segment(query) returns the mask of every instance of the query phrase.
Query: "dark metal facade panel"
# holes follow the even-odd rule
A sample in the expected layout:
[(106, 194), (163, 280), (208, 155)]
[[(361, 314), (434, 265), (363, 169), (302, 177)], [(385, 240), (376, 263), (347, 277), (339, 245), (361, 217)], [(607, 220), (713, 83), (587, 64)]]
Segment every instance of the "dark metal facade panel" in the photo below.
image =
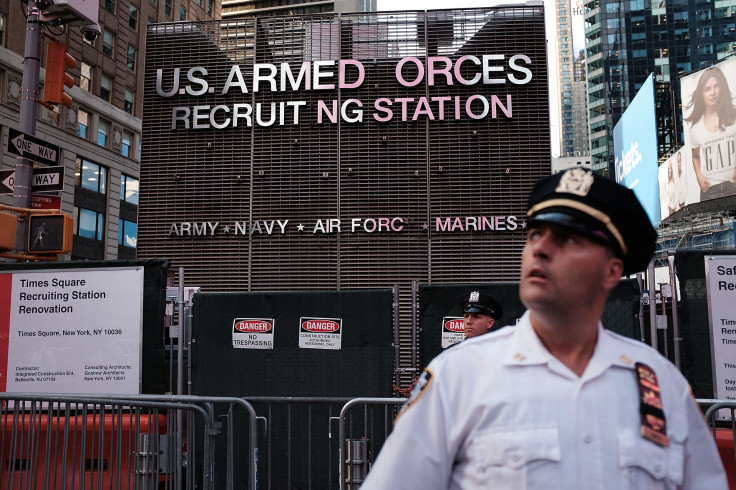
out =
[[(412, 364), (412, 280), (432, 284), (518, 281), (519, 257), (525, 236), (522, 227), (526, 196), (536, 179), (551, 172), (544, 13), (542, 6), (516, 6), (483, 9), (280, 17), (197, 23), (177, 23), (148, 26), (139, 221), (138, 258), (165, 257), (186, 268), (187, 282), (209, 291), (252, 291), (314, 289), (380, 288), (400, 284), (400, 350), (403, 366)], [(501, 65), (520, 52), (530, 58), (531, 81), (524, 84), (462, 84), (439, 73), (431, 86), (426, 75), (417, 86), (404, 86), (397, 81), (397, 63), (414, 56), (426, 66), (429, 57), (447, 57), (454, 63), (463, 56), (504, 55)], [(255, 63), (288, 64), (296, 74), (302, 62), (358, 59), (365, 69), (365, 80), (359, 87), (273, 92), (265, 83), (257, 92), (251, 85)], [(173, 108), (245, 104), (262, 107), (261, 123), (230, 125), (222, 129), (172, 129)], [(185, 88), (187, 69), (205, 66), (212, 91), (195, 97), (183, 93), (163, 98), (156, 93), (156, 69), (163, 70), (161, 90), (172, 90), (173, 70), (179, 67)], [(317, 120), (319, 100), (330, 110), (345, 103), (348, 116), (363, 103), (362, 122)], [(183, 223), (217, 223), (216, 232), (189, 236), (171, 234), (172, 226)], [(219, 93), (233, 65), (239, 66), (250, 91), (243, 93), (235, 86), (226, 96)], [(390, 100), (393, 120), (378, 123), (373, 103), (380, 98)], [(490, 101), (497, 96), (496, 115), (475, 119), (465, 112), (482, 113), (483, 105), (477, 94)], [(420, 74), (415, 64), (408, 61), (399, 72), (409, 81)], [(298, 124), (292, 124), (289, 101), (303, 101)], [(460, 70), (461, 77), (471, 80), (479, 68), (467, 61)], [(262, 123), (286, 106), (284, 125)], [(363, 228), (364, 220), (385, 218), (383, 229)], [(500, 229), (472, 229), (473, 219)], [(516, 216), (516, 229), (505, 229), (508, 216)], [(355, 81), (355, 73), (347, 68), (347, 82)], [(221, 111), (214, 121), (222, 123), (228, 113)], [(509, 68), (491, 75), (506, 78)], [(393, 231), (384, 226), (396, 218)]]

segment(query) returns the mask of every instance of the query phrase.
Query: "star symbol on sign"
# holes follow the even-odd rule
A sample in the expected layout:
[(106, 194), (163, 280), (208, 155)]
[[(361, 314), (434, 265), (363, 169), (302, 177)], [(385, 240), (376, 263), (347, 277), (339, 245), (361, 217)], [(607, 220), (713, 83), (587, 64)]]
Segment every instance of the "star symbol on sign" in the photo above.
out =
[(230, 227), (231, 226), (227, 225), (223, 228), (223, 232), (227, 234), (231, 233), (230, 232)]
[(297, 227), (298, 231), (304, 231), (304, 225), (300, 223)]
[(428, 225), (427, 223), (423, 223), (422, 226), (422, 230), (428, 230)]
[(524, 229), (527, 227), (527, 223), (526, 221), (522, 221), (521, 224), (521, 228)]

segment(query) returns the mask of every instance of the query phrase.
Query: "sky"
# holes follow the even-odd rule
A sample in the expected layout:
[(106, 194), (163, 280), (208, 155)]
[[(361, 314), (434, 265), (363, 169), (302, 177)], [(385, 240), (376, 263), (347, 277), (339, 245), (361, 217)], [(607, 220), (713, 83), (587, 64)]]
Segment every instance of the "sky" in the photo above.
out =
[[(406, 10), (425, 10), (455, 8), (491, 7), (497, 5), (522, 4), (526, 2), (517, 0), (377, 0), (377, 11)], [(553, 156), (558, 156), (560, 152), (559, 146), (558, 124), (557, 120), (558, 108), (557, 95), (558, 91), (557, 84), (556, 66), (550, 66), (549, 72), (550, 88), (550, 112), (555, 115), (550, 119), (551, 131), (551, 152)], [(555, 20), (554, 14), (555, 0), (543, 0), (547, 27), (546, 32), (548, 43), (548, 48), (556, 45)], [(553, 64), (555, 58), (554, 53), (548, 52), (548, 60)]]

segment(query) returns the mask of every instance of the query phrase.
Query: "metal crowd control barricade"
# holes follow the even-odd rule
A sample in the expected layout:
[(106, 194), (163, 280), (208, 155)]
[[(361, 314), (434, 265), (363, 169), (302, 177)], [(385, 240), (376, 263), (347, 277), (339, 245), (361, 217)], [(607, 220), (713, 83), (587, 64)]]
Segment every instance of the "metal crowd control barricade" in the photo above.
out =
[[(716, 444), (727, 474), (729, 488), (736, 488), (736, 401), (730, 400), (704, 399), (698, 399), (697, 401), (704, 412), (704, 416), (708, 424)], [(718, 418), (720, 413), (721, 419)]]
[[(222, 428), (222, 420), (215, 417), (215, 405), (224, 405), (228, 418), (226, 442), (227, 466), (221, 469), (226, 475), (227, 489), (234, 488), (231, 477), (234, 465), (232, 446), (233, 411), (236, 406), (244, 408), (248, 420), (246, 424), (251, 435), (248, 444), (251, 456), (257, 453), (255, 445), (255, 411), (245, 400), (237, 398), (141, 395), (77, 395), (1, 393), (0, 398), (0, 487), (5, 490), (91, 489), (144, 490), (215, 489), (215, 441)], [(255, 456), (248, 458), (251, 462), (247, 489), (256, 489)], [(184, 427), (184, 433), (177, 432), (177, 427)]]
[[(405, 402), (406, 398), (356, 398), (345, 404), (340, 412), (339, 421), (339, 439), (340, 443), (339, 458), (339, 473), (340, 490), (357, 490), (363, 482), (367, 474), (374, 455), (371, 449), (375, 449), (376, 456), (378, 449), (376, 438), (380, 438), (381, 445), (388, 436), (391, 430), (396, 408)], [(363, 423), (359, 425), (366, 431), (357, 439), (354, 430), (355, 421), (349, 413), (357, 407), (363, 407), (362, 413), (357, 416), (363, 419)], [(382, 419), (382, 433), (376, 433), (376, 421)], [(376, 406), (381, 413), (376, 417), (375, 410)]]
[[(352, 478), (351, 486), (356, 489), (365, 474), (365, 468), (391, 429), (396, 405), (402, 403), (404, 399), (392, 398), (364, 398), (360, 399), (329, 397), (248, 397), (247, 401), (253, 405), (258, 415), (258, 488), (264, 490), (280, 490), (284, 488), (300, 488), (318, 490), (329, 490), (344, 488), (344, 475), (349, 474)], [(364, 411), (350, 410), (366, 401), (370, 401)], [(346, 446), (348, 442), (357, 452), (351, 452), (346, 464)], [(341, 424), (339, 438), (333, 431), (338, 420)], [(383, 409), (374, 409), (378, 405), (384, 405)]]

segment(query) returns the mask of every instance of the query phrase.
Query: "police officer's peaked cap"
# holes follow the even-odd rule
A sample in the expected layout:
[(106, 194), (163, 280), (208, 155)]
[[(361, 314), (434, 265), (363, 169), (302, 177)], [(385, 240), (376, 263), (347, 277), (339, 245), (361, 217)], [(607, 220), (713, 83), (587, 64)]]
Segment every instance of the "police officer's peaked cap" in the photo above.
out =
[(577, 167), (541, 179), (536, 182), (529, 197), (527, 214), (529, 227), (539, 223), (553, 223), (600, 243), (610, 246), (623, 261), (624, 267), (623, 274), (627, 275), (644, 270), (653, 256), (657, 235), (645, 211), (633, 191), (587, 169)]
[(503, 312), (501, 304), (488, 294), (480, 291), (471, 291), (463, 297), (462, 302), (463, 313), (481, 313), (490, 315), (495, 320), (499, 319), (502, 316)]

